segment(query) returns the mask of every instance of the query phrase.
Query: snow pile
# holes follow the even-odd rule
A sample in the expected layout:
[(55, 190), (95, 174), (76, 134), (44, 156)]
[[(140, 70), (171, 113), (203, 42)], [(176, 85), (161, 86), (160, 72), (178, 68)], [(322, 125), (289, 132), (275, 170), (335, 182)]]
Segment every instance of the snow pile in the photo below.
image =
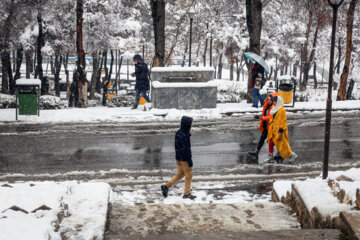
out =
[(60, 225), (60, 232), (63, 232), (68, 239), (103, 239), (105, 229), (106, 219), (111, 188), (107, 183), (89, 183), (87, 184), (79, 184), (73, 185), (69, 190), (71, 195), (66, 195), (63, 200), (66, 203), (68, 203), (69, 216), (63, 219)]
[(328, 216), (334, 217), (339, 216), (340, 211), (344, 211), (351, 212), (351, 206), (345, 204), (341, 204), (337, 198), (333, 194), (328, 184), (327, 180), (320, 179), (319, 177), (315, 179), (309, 179), (305, 181), (299, 182), (294, 183), (294, 187), (296, 188), (298, 192), (301, 196), (305, 204), (309, 210), (314, 209), (312, 208), (317, 208), (320, 214), (325, 217)]
[[(308, 210), (310, 211), (315, 207), (323, 217), (329, 216), (333, 217), (338, 216), (341, 211), (351, 211), (355, 205), (356, 195), (356, 189), (360, 189), (360, 168), (352, 168), (345, 171), (339, 171), (329, 172), (328, 179), (323, 180), (321, 176), (314, 179), (308, 179), (304, 181), (277, 181), (273, 183), (273, 189), (279, 198), (286, 197), (288, 191), (291, 195), (293, 185), (294, 187), (303, 200)], [(348, 199), (345, 201), (338, 199), (338, 194), (340, 190), (344, 191)], [(330, 186), (328, 184), (332, 182), (336, 183)]]
[(287, 193), (291, 194), (292, 186), (292, 185), (294, 181), (282, 180), (281, 180), (273, 183), (273, 189), (276, 193), (280, 200), (281, 200), (282, 197), (286, 198), (287, 194)]
[(62, 239), (61, 235), (64, 234), (70, 239), (102, 239), (104, 232), (107, 210), (107, 206), (111, 190), (109, 184), (100, 183), (52, 182), (33, 182), (31, 183), (18, 183), (14, 184), (4, 183), (0, 183), (0, 225), (0, 230), (2, 238), (7, 240), (18, 239), (34, 239), (39, 240), (56, 239)]

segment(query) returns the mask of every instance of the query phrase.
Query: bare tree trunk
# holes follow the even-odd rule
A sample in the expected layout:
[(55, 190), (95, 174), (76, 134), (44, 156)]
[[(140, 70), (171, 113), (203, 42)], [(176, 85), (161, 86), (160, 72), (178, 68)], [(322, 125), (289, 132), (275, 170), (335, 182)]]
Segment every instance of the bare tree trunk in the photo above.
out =
[(111, 56), (110, 69), (108, 77), (108, 81), (111, 81), (112, 69), (113, 69), (114, 57), (113, 50), (110, 51)]
[(8, 60), (6, 59), (8, 54), (7, 52), (3, 52), (1, 55), (2, 61), (2, 93), (7, 94), (9, 93), (8, 84), (8, 75), (9, 69), (8, 71), (8, 66), (7, 62)]
[(201, 41), (199, 41), (198, 46), (196, 53), (196, 57), (197, 55), (196, 60), (196, 65), (198, 68), (200, 63), (199, 56), (200, 49), (201, 43)]
[(85, 54), (83, 46), (83, 31), (82, 27), (83, 19), (83, 10), (84, 12), (83, 5), (83, 1), (85, 0), (77, 0), (76, 10), (77, 30), (77, 35), (76, 42), (78, 59), (77, 66), (78, 78), (79, 100), (78, 107), (85, 108), (87, 107), (87, 83), (85, 69), (86, 65), (85, 58)]
[(68, 53), (67, 53), (64, 58), (63, 63), (65, 71), (66, 79), (66, 84), (67, 88), (66, 93), (66, 98), (68, 101), (70, 94), (70, 82), (69, 78), (68, 63), (68, 57), (69, 59)]
[(151, 6), (153, 25), (154, 34), (155, 42), (155, 47), (154, 66), (164, 66), (165, 50), (165, 18), (166, 14), (165, 9), (166, 4), (165, 0), (150, 0)]
[(37, 54), (37, 48), (35, 47), (33, 62), (31, 63), (33, 63), (32, 66), (32, 71), (31, 71), (32, 73), (33, 71), (35, 76), (33, 77), (37, 78), (37, 73), (38, 75), (37, 70), (36, 64)]
[(230, 62), (230, 79), (231, 81), (234, 80), (234, 63), (233, 58), (231, 55)]
[(338, 61), (336, 67), (337, 65), (337, 74), (340, 74), (340, 70), (341, 56), (342, 55), (341, 48), (341, 37), (339, 37), (338, 42)]
[(346, 95), (346, 100), (351, 100), (352, 93), (355, 81), (352, 79), (350, 79), (350, 81), (348, 89)]
[(23, 48), (21, 47), (20, 46), (17, 50), (16, 55), (17, 53), (16, 60), (16, 69), (15, 73), (14, 80), (15, 81), (21, 77), (21, 75), (20, 70), (23, 58)]
[(314, 89), (316, 89), (318, 84), (317, 83), (317, 79), (316, 75), (317, 71), (317, 64), (315, 60), (314, 62), (313, 69), (314, 83)]
[(109, 73), (107, 65), (107, 50), (104, 50), (103, 52), (104, 66), (105, 78), (107, 81), (108, 77), (108, 73)]
[(213, 46), (213, 39), (212, 34), (211, 32), (210, 41), (210, 46), (209, 53), (210, 67), (212, 67), (213, 63), (213, 59), (211, 58), (213, 58), (212, 54)]
[(26, 51), (25, 53), (26, 67), (26, 78), (29, 79), (30, 77), (32, 62), (32, 53), (30, 51)]
[(37, 65), (36, 76), (38, 76), (41, 81), (41, 95), (43, 95), (47, 93), (47, 84), (49, 83), (46, 83), (44, 78), (43, 77), (42, 58), (42, 54), (41, 50), (44, 45), (43, 25), (42, 18), (42, 13), (40, 8), (38, 11), (37, 19), (39, 31), (37, 41)]
[[(304, 90), (303, 76), (305, 71), (304, 70), (305, 66), (310, 66), (309, 63), (310, 65), (308, 58), (308, 48), (310, 35), (311, 31), (311, 27), (313, 22), (313, 10), (311, 7), (309, 11), (309, 16), (306, 31), (305, 36), (306, 40), (304, 46), (302, 47), (301, 56), (300, 76), (299, 85), (301, 91)], [(305, 83), (305, 87), (306, 89), (306, 85)]]
[(54, 89), (55, 87), (55, 93), (57, 97), (60, 97), (60, 87), (59, 83), (60, 79), (60, 73), (63, 59), (59, 52), (58, 51), (55, 55), (55, 71), (54, 78), (55, 84)]
[(275, 68), (274, 77), (274, 81), (277, 81), (278, 69), (278, 59), (276, 54)]
[(101, 72), (103, 68), (104, 62), (104, 57), (102, 57), (100, 63), (97, 74), (96, 81), (96, 92), (100, 94), (101, 92), (102, 85), (101, 82)]
[(16, 4), (14, 0), (11, 0), (8, 6), (9, 6), (9, 12), (6, 18), (2, 28), (0, 30), (1, 34), (0, 35), (0, 49), (2, 65), (2, 93), (8, 94), (9, 90), (9, 84), (10, 86), (10, 92), (14, 91), (14, 87), (10, 58), (10, 52), (9, 37), (11, 30), (12, 23), (14, 19), (14, 15)]
[(120, 87), (121, 81), (120, 75), (120, 69), (121, 71), (123, 57), (121, 57), (120, 60), (118, 70), (118, 72), (117, 77), (118, 75), (117, 79), (120, 79), (120, 82), (119, 80), (117, 88), (119, 91)]
[(206, 38), (205, 43), (203, 57), (203, 66), (206, 66), (206, 58), (208, 43), (208, 38)]
[(50, 58), (50, 66), (51, 74), (55, 75), (55, 70), (54, 63), (52, 55)]
[(317, 39), (319, 27), (319, 24), (317, 24), (314, 35), (313, 44), (311, 52), (309, 57), (304, 64), (303, 68), (304, 78), (301, 87), (302, 90), (304, 90), (306, 89), (309, 77), (309, 73), (311, 66), (312, 63), (314, 59), (315, 55), (315, 51), (317, 43)]
[[(247, 27), (249, 34), (250, 39), (249, 40), (249, 47), (248, 51), (253, 52), (259, 55), (260, 55), (261, 50), (260, 45), (261, 34), (262, 24), (262, 1), (260, 0), (246, 0), (246, 17)], [(249, 74), (248, 75), (248, 85), (247, 98), (247, 102), (250, 103), (252, 102), (251, 76), (250, 71), (252, 67), (252, 64), (247, 64)]]
[(17, 57), (16, 54), (15, 50), (14, 48), (12, 52), (13, 58), (13, 65), (12, 68), (14, 72), (16, 68), (16, 66), (17, 58), (15, 57)]
[(90, 95), (90, 99), (95, 99), (95, 97), (96, 81), (97, 77), (99, 68), (99, 61), (98, 52), (94, 51), (92, 54), (93, 64), (93, 70), (91, 78)]
[(181, 66), (184, 67), (185, 65), (186, 56), (188, 49), (188, 44), (186, 44), (184, 54), (183, 56), (183, 60)]
[(292, 72), (293, 76), (295, 76), (296, 78), (297, 74), (297, 70), (299, 63), (298, 59), (294, 64), (293, 67), (293, 74)]
[(357, 4), (359, 0), (351, 0), (348, 11), (347, 12), (347, 30), (346, 51), (346, 55), (343, 69), (340, 80), (340, 84), (337, 96), (337, 100), (346, 100), (346, 94), (347, 80), (348, 78), (350, 65), (352, 48), (352, 35), (353, 29), (354, 15), (356, 4)]
[(222, 78), (222, 66), (223, 68), (222, 59), (223, 53), (221, 53), (219, 57), (218, 69), (217, 78), (220, 79)]

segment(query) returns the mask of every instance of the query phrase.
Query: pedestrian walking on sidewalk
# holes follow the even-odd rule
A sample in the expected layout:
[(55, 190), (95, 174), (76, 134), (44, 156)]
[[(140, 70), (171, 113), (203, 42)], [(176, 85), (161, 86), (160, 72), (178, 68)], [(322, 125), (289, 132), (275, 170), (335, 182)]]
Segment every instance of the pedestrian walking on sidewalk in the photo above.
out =
[(258, 101), (260, 101), (262, 107), (264, 105), (264, 101), (260, 93), (260, 89), (262, 88), (264, 80), (264, 69), (259, 63), (255, 62), (251, 71), (252, 76), (251, 83), (253, 100), (253, 104), (252, 107), (258, 108)]
[[(256, 117), (260, 118), (260, 122), (259, 129), (261, 133), (261, 135), (256, 149), (252, 151), (249, 152), (249, 156), (250, 155), (257, 158), (260, 151), (264, 143), (267, 138), (268, 132), (269, 123), (271, 116), (270, 117), (270, 112), (273, 106), (273, 97), (278, 95), (277, 91), (272, 93), (269, 93), (266, 100), (265, 100), (262, 112), (260, 116), (255, 115), (257, 116)], [(269, 157), (271, 157), (273, 153), (269, 147)]]
[(148, 92), (150, 88), (149, 79), (149, 74), (148, 70), (147, 65), (148, 64), (144, 63), (143, 58), (138, 54), (137, 54), (133, 57), (133, 61), (135, 64), (135, 72), (131, 74), (131, 76), (136, 77), (136, 81), (135, 90), (136, 94), (135, 101), (134, 105), (132, 109), (136, 109), (137, 108), (139, 103), (140, 95), (145, 98), (145, 100), (149, 103), (151, 103), (151, 101), (147, 95), (147, 90)]
[(291, 150), (289, 143), (288, 132), (286, 112), (284, 106), (284, 102), (281, 96), (274, 96), (273, 99), (273, 106), (270, 112), (271, 117), (269, 126), (267, 139), (269, 146), (273, 150), (274, 144), (277, 150), (278, 150), (281, 157), (288, 160), (289, 163), (293, 163), (297, 155), (296, 153)]
[(193, 174), (192, 171), (193, 163), (192, 158), (190, 138), (191, 134), (190, 133), (191, 128), (193, 119), (191, 117), (183, 116), (181, 120), (181, 125), (180, 129), (176, 132), (175, 139), (175, 143), (176, 161), (178, 173), (165, 185), (161, 185), (161, 189), (164, 197), (167, 197), (169, 188), (170, 188), (185, 176), (185, 182), (184, 193), (183, 198), (195, 199), (197, 197), (191, 194), (191, 183)]

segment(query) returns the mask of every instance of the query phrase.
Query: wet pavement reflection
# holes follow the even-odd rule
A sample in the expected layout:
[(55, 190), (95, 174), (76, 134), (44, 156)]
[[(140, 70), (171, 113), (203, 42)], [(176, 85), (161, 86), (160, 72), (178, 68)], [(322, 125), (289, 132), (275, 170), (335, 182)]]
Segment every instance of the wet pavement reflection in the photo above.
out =
[[(29, 125), (24, 126), (18, 125), (15, 131), (21, 134), (0, 135), (0, 173), (59, 173), (73, 171), (94, 171), (116, 169), (174, 169), (174, 135), (176, 130), (163, 133), (153, 134), (94, 134), (100, 128), (105, 129), (97, 125), (88, 125), (82, 134), (75, 134), (70, 131), (55, 131), (37, 135), (37, 131), (46, 131), (44, 126)], [(258, 164), (255, 160), (249, 157), (247, 152), (256, 147), (260, 134), (257, 128), (248, 129), (205, 131), (200, 130), (193, 132), (191, 139), (194, 166), (199, 169), (214, 169), (231, 168), (245, 164)], [(332, 125), (331, 138), (330, 163), (341, 163), (358, 161), (360, 157), (360, 121), (345, 120)], [(289, 131), (291, 148), (298, 154), (298, 163), (322, 162), (324, 130), (324, 125), (320, 123), (309, 125), (293, 124), (289, 126)], [(266, 157), (268, 147), (264, 144), (259, 160)], [(51, 126), (48, 130), (61, 129), (61, 126)]]

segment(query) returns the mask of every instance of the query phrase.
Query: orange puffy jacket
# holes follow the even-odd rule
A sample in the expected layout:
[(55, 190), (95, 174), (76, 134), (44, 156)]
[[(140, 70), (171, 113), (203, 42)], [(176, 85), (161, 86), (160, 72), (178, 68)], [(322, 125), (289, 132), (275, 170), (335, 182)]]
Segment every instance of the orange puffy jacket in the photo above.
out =
[[(273, 106), (270, 107), (268, 111), (268, 116), (265, 116), (265, 111), (268, 105), (268, 101), (267, 98), (264, 102), (264, 104), (262, 112), (262, 117), (264, 118), (260, 119), (260, 123), (259, 127), (261, 134), (264, 130), (263, 123), (263, 121), (267, 121), (267, 127), (269, 127), (269, 121), (272, 116), (270, 114), (271, 109)], [(272, 96), (274, 97), (280, 95), (276, 92), (271, 93)]]

